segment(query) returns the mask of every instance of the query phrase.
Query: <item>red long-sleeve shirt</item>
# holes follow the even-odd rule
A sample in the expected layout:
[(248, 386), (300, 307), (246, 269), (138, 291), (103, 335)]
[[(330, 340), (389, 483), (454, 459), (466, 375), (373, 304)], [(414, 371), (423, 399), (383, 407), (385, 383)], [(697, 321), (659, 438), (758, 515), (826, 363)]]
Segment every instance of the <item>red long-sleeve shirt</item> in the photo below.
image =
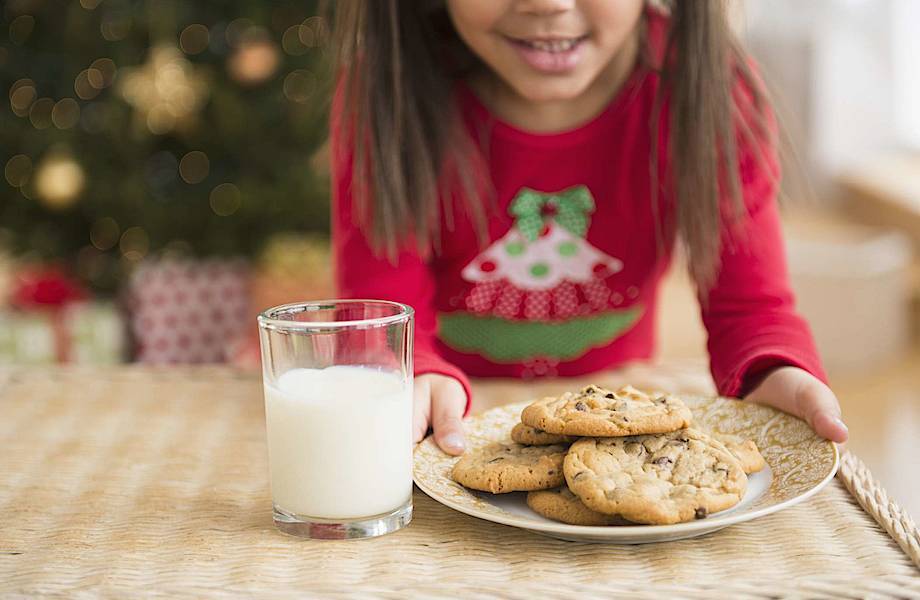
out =
[[(428, 259), (412, 249), (402, 249), (395, 263), (374, 253), (354, 220), (351, 192), (350, 150), (336, 134), (343, 128), (333, 125), (333, 240), (339, 290), (343, 297), (383, 298), (407, 303), (416, 309), (415, 372), (455, 376), (469, 392), (468, 376), (538, 377), (579, 375), (653, 356), (656, 306), (661, 279), (670, 262), (674, 236), (665, 226), (664, 252), (656, 242), (656, 222), (673, 222), (673, 203), (664, 197), (657, 218), (650, 189), (651, 114), (659, 80), (656, 72), (639, 65), (603, 112), (576, 129), (554, 134), (532, 134), (496, 119), (465, 85), (457, 85), (457, 101), (474, 140), (488, 132), (481, 144), (498, 207), (488, 222), (489, 246), (479, 245), (472, 219), (458, 212), (451, 231), (445, 218), (442, 248)], [(706, 298), (701, 298), (702, 315), (707, 331), (712, 374), (721, 395), (738, 395), (749, 390), (756, 377), (775, 365), (793, 365), (826, 379), (808, 327), (796, 312), (789, 284), (776, 202), (776, 158), (773, 148), (750, 149), (741, 141), (738, 166), (747, 213), (740, 236), (723, 234), (720, 273)], [(667, 145), (667, 124), (663, 121), (661, 148)], [(667, 154), (661, 150), (662, 170), (667, 172)]]

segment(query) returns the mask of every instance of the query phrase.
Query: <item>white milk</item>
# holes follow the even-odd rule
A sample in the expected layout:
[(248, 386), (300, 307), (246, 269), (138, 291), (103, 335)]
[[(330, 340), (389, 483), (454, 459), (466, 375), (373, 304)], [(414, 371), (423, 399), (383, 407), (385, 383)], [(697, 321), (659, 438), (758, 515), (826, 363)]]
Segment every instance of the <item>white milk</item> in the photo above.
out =
[(411, 386), (404, 385), (397, 375), (362, 367), (333, 366), (325, 369), (293, 369), (282, 374), (274, 386), (265, 384), (266, 419), (273, 502), (277, 507), (300, 516), (333, 519), (367, 517), (392, 511), (409, 500), (412, 489), (412, 403)]

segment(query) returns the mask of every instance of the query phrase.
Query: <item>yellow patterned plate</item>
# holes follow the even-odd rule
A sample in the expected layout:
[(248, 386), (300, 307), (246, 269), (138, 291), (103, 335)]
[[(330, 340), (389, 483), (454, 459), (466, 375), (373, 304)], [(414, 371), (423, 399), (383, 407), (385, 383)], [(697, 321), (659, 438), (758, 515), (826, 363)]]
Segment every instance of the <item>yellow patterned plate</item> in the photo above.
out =
[[(755, 441), (768, 464), (768, 468), (750, 476), (745, 496), (738, 505), (702, 520), (672, 525), (598, 526), (576, 526), (553, 521), (536, 514), (527, 507), (524, 493), (494, 495), (468, 490), (451, 480), (450, 472), (457, 459), (440, 451), (430, 436), (420, 443), (414, 452), (414, 479), (419, 488), (441, 504), (472, 516), (567, 540), (634, 544), (675, 540), (706, 534), (730, 525), (750, 520), (790, 507), (814, 495), (832, 479), (838, 468), (839, 454), (834, 444), (817, 436), (803, 421), (769, 407), (725, 398), (682, 397), (693, 412), (696, 426), (716, 434), (741, 436)], [(525, 402), (494, 408), (467, 421), (468, 445), (478, 447), (494, 441), (510, 441), (510, 430), (519, 419), (520, 412), (529, 403)]]

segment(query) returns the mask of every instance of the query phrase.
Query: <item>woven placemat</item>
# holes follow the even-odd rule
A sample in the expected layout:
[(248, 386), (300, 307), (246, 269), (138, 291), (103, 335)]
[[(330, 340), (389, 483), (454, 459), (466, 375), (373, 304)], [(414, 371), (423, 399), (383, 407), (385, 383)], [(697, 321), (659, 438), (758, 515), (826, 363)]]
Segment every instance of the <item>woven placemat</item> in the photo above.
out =
[(407, 529), (382, 538), (348, 542), (321, 542), (288, 537), (276, 531), (271, 522), (260, 381), (254, 377), (219, 368), (126, 368), (106, 369), (14, 370), (0, 390), (0, 595), (161, 595), (165, 596), (308, 595), (357, 598), (406, 597), (513, 598), (595, 596), (615, 591), (629, 597), (760, 598), (791, 596), (842, 598), (920, 596), (918, 531), (854, 456), (845, 458), (839, 478), (809, 501), (788, 510), (695, 539), (639, 547), (563, 542), (459, 514), (416, 492), (414, 521)]

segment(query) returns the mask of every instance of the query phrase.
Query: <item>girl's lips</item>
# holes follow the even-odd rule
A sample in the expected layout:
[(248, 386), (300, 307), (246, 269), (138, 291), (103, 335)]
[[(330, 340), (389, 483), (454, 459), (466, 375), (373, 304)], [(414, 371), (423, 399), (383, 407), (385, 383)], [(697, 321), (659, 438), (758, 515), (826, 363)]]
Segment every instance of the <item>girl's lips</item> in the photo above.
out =
[(583, 46), (588, 36), (583, 36), (576, 38), (556, 39), (548, 40), (527, 40), (508, 38), (509, 42), (517, 51), (522, 60), (537, 71), (549, 74), (559, 74), (573, 70), (578, 64), (583, 54)]

